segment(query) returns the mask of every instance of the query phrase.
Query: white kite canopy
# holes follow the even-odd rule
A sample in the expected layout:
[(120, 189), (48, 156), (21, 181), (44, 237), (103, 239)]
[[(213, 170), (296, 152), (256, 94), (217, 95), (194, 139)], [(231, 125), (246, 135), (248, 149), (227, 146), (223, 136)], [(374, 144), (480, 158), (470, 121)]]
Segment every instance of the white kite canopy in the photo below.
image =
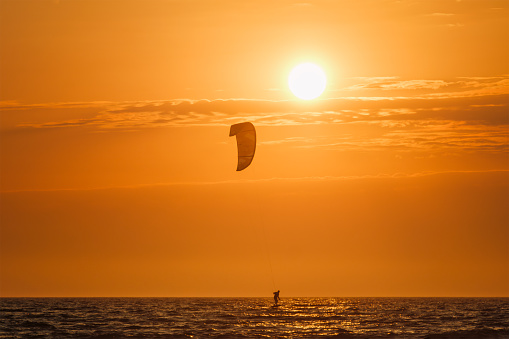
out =
[(248, 122), (243, 123), (235, 124), (231, 126), (230, 132), (229, 136), (236, 136), (238, 152), (238, 162), (237, 171), (240, 171), (248, 167), (251, 163), (253, 159), (255, 153), (256, 143), (256, 132), (254, 127), (252, 123)]

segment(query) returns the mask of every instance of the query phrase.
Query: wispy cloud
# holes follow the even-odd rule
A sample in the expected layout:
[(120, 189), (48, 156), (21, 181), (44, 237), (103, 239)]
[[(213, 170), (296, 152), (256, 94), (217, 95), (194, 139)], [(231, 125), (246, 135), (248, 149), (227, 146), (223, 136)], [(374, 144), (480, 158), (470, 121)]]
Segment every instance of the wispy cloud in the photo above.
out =
[[(372, 88), (386, 92), (397, 91), (417, 91), (421, 89), (429, 89), (431, 93), (403, 96), (366, 97), (356, 96), (317, 100), (310, 102), (294, 100), (228, 99), (208, 100), (197, 100), (183, 99), (159, 101), (124, 102), (58, 103), (53, 104), (25, 105), (12, 102), (5, 102), (1, 104), (2, 114), (15, 120), (18, 112), (23, 112), (25, 118), (11, 128), (28, 130), (35, 129), (56, 129), (83, 128), (94, 132), (105, 131), (130, 131), (143, 129), (194, 126), (226, 126), (243, 121), (251, 121), (260, 126), (334, 125), (359, 124), (374, 126), (381, 129), (377, 136), (321, 140), (317, 139), (285, 138), (264, 141), (266, 145), (289, 143), (296, 147), (316, 147), (340, 150), (389, 148), (401, 150), (416, 150), (453, 149), (467, 151), (507, 152), (509, 141), (509, 76), (494, 77), (468, 77), (458, 78), (454, 81), (432, 80), (400, 80), (394, 77), (358, 78), (357, 90)], [(54, 111), (70, 113), (63, 115), (67, 119), (40, 121), (41, 117)], [(71, 116), (79, 109), (87, 109), (87, 116)], [(30, 117), (39, 117), (34, 122), (30, 122)]]
[(441, 87), (445, 87), (450, 84), (442, 80), (410, 80), (408, 81), (402, 81), (390, 83), (380, 84), (380, 88), (385, 90), (398, 89), (437, 89)]
[(464, 175), (494, 175), (505, 176), (509, 175), (509, 170), (452, 170), (448, 171), (432, 171), (410, 172), (385, 173), (358, 175), (328, 176), (285, 177), (276, 177), (256, 179), (243, 179), (212, 181), (165, 182), (148, 184), (125, 185), (85, 188), (43, 189), (5, 190), (0, 192), (5, 197), (15, 195), (33, 193), (68, 192), (80, 192), (111, 191), (118, 190), (123, 191), (167, 187), (206, 186), (215, 186), (237, 184), (255, 184), (273, 182), (322, 182), (345, 181), (378, 180), (394, 180), (410, 178), (415, 178), (439, 176)]
[(363, 78), (359, 79), (364, 82), (362, 82), (343, 89), (343, 90), (347, 90), (376, 89), (385, 90), (406, 89), (410, 90), (423, 89), (430, 89), (435, 90), (442, 87), (446, 87), (455, 84), (441, 80), (398, 80), (395, 78), (379, 78)]
[[(355, 95), (306, 102), (295, 100), (232, 99), (201, 100), (181, 99), (135, 102), (75, 102), (32, 104), (28, 105), (15, 102), (0, 102), (0, 109), (6, 116), (14, 114), (8, 111), (68, 110), (70, 119), (62, 121), (47, 121), (43, 123), (24, 122), (22, 126), (39, 127), (78, 126), (91, 125), (103, 128), (120, 128), (123, 122), (131, 126), (147, 127), (195, 124), (229, 124), (237, 120), (251, 118), (266, 124), (277, 119), (292, 121), (296, 123), (310, 123), (309, 118), (317, 122), (332, 122), (326, 117), (349, 116), (365, 117), (382, 116), (390, 110), (407, 114), (426, 108), (441, 110), (450, 107), (469, 109), (473, 105), (489, 107), (494, 105), (503, 106), (508, 104), (507, 97), (509, 93), (509, 75), (494, 77), (461, 77), (450, 81), (433, 79), (403, 80), (396, 77), (363, 77), (353, 78), (354, 84), (343, 89), (343, 93), (351, 93)], [(93, 117), (81, 118), (72, 118), (74, 110), (78, 108), (88, 108), (97, 112)], [(370, 95), (363, 95), (364, 91), (369, 91)]]
[[(484, 95), (488, 93), (478, 90), (481, 88), (489, 89), (492, 94), (498, 94), (509, 93), (509, 78), (506, 76), (498, 77), (460, 77), (452, 81), (439, 80), (435, 79), (407, 80), (402, 80), (395, 77), (371, 77), (353, 78), (359, 83), (340, 89), (348, 91), (370, 90), (377, 89), (384, 91), (395, 90), (423, 90), (423, 89), (434, 90), (423, 94), (425, 96), (432, 93), (435, 97), (440, 95), (444, 96), (447, 94), (458, 97), (476, 95)], [(435, 92), (440, 89), (441, 92)]]
[(451, 17), (455, 15), (454, 13), (446, 13), (440, 12), (436, 12), (434, 13), (428, 14), (428, 16), (437, 17)]
[[(56, 128), (85, 127), (105, 130), (180, 126), (223, 126), (246, 120), (253, 121), (260, 125), (334, 124), (364, 121), (413, 120), (447, 120), (490, 125), (508, 123), (507, 110), (509, 106), (509, 95), (494, 95), (463, 97), (455, 97), (444, 95), (433, 98), (390, 97), (366, 100), (362, 98), (344, 98), (321, 100), (314, 103), (305, 103), (293, 101), (237, 100), (187, 100), (152, 102), (110, 103), (105, 106), (97, 106), (97, 113), (92, 117), (35, 123), (20, 123), (17, 128)], [(18, 109), (31, 110), (35, 116), (40, 108), (23, 106)], [(14, 111), (16, 107), (10, 106), (7, 110)], [(57, 106), (52, 109), (62, 109)], [(14, 114), (5, 111), (4, 114)]]
[(442, 154), (450, 152), (482, 152), (509, 153), (509, 135), (506, 126), (487, 127), (467, 125), (459, 122), (441, 121), (433, 121), (405, 121), (378, 123), (381, 131), (374, 136), (367, 138), (361, 135), (352, 135), (337, 137), (329, 137), (323, 140), (316, 139), (312, 142), (296, 145), (300, 148), (318, 148), (343, 152), (354, 151), (382, 151), (411, 152), (415, 156), (421, 153), (431, 156), (438, 153)]

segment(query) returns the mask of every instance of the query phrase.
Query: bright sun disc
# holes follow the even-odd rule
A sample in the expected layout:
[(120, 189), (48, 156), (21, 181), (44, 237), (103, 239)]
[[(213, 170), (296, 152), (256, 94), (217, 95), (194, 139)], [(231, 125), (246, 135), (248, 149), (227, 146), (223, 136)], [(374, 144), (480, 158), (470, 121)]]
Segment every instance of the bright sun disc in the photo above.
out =
[(291, 92), (300, 99), (309, 100), (316, 98), (322, 94), (326, 86), (326, 76), (323, 70), (317, 65), (310, 63), (303, 63), (293, 68), (289, 75), (288, 82)]

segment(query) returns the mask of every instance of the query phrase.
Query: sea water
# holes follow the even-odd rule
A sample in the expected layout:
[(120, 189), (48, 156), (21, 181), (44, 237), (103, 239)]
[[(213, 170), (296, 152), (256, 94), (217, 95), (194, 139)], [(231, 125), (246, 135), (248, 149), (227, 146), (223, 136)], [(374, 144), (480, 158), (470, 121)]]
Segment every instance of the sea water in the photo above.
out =
[(318, 338), (509, 338), (509, 298), (283, 298), (279, 307), (273, 307), (271, 298), (0, 298), (0, 338)]

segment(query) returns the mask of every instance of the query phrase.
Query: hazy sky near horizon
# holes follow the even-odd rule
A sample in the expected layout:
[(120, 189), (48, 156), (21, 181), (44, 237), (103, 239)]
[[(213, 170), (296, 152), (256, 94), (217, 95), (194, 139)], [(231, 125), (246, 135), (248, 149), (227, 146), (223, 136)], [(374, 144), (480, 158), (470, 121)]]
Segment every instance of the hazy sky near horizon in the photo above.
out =
[[(270, 296), (275, 287), (286, 296), (509, 296), (509, 3), (503, 0), (211, 1), (137, 0), (109, 1), (80, 0), (0, 1), (0, 296)], [(306, 101), (295, 98), (286, 85), (290, 69), (303, 61), (319, 64), (327, 75), (327, 90), (317, 99)], [(258, 143), (254, 161), (245, 171), (236, 172), (236, 142), (228, 136), (229, 125), (250, 120), (257, 129)]]

